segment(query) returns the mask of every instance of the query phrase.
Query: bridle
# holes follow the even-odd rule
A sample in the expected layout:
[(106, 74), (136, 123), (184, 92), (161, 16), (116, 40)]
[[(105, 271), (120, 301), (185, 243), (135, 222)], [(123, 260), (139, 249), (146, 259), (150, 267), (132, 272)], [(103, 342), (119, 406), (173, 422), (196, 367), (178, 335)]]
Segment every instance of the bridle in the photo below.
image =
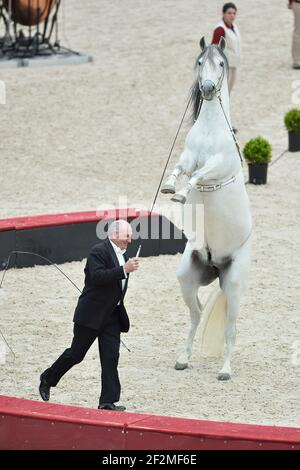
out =
[[(222, 69), (222, 73), (221, 73), (217, 83), (215, 86), (216, 94), (220, 94), (221, 92), (221, 88), (225, 73), (225, 64), (223, 64)], [(201, 79), (200, 75), (198, 80), (199, 84), (199, 89), (202, 95), (202, 89), (203, 85)]]
[(232, 136), (238, 152), (240, 159), (241, 165), (243, 168), (243, 161), (240, 149), (240, 147), (237, 141), (233, 130), (226, 115), (223, 105), (223, 104), (220, 92), (219, 92), (217, 96), (218, 99), (226, 121), (230, 130)]

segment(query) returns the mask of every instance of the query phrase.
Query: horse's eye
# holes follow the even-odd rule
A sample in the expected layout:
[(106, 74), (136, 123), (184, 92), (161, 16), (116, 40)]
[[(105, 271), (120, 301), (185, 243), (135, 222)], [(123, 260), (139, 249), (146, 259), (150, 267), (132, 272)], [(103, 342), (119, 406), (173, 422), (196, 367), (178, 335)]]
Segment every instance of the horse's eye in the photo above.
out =
[(224, 61), (220, 62), (220, 66), (223, 67), (224, 66), (224, 62), (222, 62)]
[(202, 64), (202, 62), (201, 58), (198, 62), (199, 66), (203, 65)]

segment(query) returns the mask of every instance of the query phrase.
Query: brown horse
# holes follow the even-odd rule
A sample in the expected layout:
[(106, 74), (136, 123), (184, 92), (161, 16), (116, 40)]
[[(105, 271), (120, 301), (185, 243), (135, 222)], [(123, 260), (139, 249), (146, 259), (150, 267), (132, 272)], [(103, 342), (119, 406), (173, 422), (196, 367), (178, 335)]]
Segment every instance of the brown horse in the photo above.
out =
[(27, 26), (32, 26), (42, 22), (45, 20), (52, 9), (57, 0), (13, 0), (10, 2), (9, 0), (4, 0), (5, 9), (9, 10), (9, 5), (11, 2), (12, 13), (12, 18), (16, 23)]

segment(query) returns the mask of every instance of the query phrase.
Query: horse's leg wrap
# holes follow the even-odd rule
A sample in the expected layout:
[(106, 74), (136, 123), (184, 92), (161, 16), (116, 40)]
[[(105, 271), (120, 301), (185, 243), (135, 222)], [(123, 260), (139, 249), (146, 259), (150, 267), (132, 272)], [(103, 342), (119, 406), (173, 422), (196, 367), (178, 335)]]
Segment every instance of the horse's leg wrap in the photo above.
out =
[(174, 195), (171, 199), (174, 202), (178, 202), (182, 204), (185, 204), (187, 198), (192, 188), (191, 184), (189, 182), (188, 184)]
[(181, 167), (182, 166), (177, 166), (173, 171), (169, 177), (167, 179), (163, 185), (161, 189), (161, 192), (165, 194), (169, 193), (170, 194), (174, 194), (176, 190), (176, 183), (178, 176), (180, 176), (181, 175), (183, 171)]

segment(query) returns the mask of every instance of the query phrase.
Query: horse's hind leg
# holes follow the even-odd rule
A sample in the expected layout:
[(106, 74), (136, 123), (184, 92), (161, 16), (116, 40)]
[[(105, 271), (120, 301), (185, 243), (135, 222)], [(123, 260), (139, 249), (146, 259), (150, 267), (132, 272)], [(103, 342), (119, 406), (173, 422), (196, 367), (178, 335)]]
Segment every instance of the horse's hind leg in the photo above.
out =
[(221, 274), (221, 288), (225, 291), (227, 299), (227, 318), (225, 330), (225, 353), (223, 366), (218, 375), (218, 380), (229, 380), (231, 377), (231, 363), (230, 363), (236, 336), (236, 321), (240, 308), (241, 298), (245, 288), (250, 266), (250, 242), (247, 242), (247, 246), (245, 245), (237, 256), (228, 270)]
[(223, 366), (218, 375), (218, 379), (223, 381), (231, 379), (231, 358), (235, 342), (236, 334), (236, 320), (240, 309), (240, 305), (241, 293), (238, 285), (233, 283), (228, 283), (228, 288), (224, 289), (226, 293), (227, 301), (227, 317), (225, 331), (225, 351), (224, 362)]
[(182, 370), (188, 367), (188, 363), (191, 355), (193, 342), (200, 320), (200, 316), (202, 312), (202, 307), (198, 298), (199, 283), (196, 281), (198, 277), (197, 273), (193, 267), (191, 261), (191, 250), (186, 248), (177, 275), (180, 285), (183, 298), (190, 312), (191, 325), (184, 348), (177, 361), (175, 367), (178, 370)]

